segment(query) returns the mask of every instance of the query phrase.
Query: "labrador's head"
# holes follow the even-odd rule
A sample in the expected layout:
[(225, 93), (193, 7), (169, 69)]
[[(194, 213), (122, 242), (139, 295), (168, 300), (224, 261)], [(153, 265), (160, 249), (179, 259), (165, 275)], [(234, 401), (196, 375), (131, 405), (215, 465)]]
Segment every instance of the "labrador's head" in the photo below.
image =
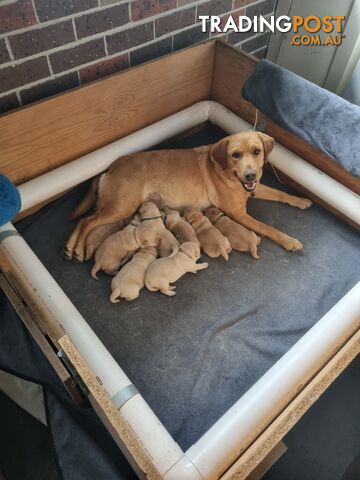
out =
[(257, 183), (262, 176), (263, 168), (268, 156), (274, 147), (274, 139), (266, 134), (259, 132), (241, 132), (241, 133), (229, 136), (214, 144), (210, 149), (211, 160), (220, 165), (223, 170), (234, 174), (241, 183), (246, 191), (251, 192), (256, 188)]

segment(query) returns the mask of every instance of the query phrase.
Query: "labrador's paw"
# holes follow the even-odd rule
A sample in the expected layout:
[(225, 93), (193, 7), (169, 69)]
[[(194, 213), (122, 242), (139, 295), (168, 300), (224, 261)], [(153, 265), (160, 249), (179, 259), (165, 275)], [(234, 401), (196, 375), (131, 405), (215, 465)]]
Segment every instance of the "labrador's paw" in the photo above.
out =
[(82, 263), (84, 260), (84, 252), (82, 252), (78, 250), (75, 249), (73, 253), (73, 257), (74, 261), (79, 262), (77, 263)]
[(65, 246), (61, 249), (61, 256), (65, 258), (67, 260), (72, 260), (72, 253), (67, 247), (67, 245), (63, 245)]
[(294, 206), (300, 209), (304, 210), (309, 208), (313, 203), (310, 199), (299, 197), (297, 200), (296, 204)]
[(288, 237), (285, 241), (282, 246), (288, 251), (298, 251), (303, 249), (303, 244), (298, 240), (294, 238), (290, 237)]

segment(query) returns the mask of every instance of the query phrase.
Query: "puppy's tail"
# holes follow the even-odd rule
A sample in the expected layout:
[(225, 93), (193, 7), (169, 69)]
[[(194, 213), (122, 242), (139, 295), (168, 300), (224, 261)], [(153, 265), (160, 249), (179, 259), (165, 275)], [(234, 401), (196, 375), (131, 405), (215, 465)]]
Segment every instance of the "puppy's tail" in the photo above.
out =
[(94, 279), (98, 280), (97, 272), (100, 270), (100, 266), (99, 264), (95, 262), (93, 268), (92, 266), (91, 275), (93, 279), (94, 277)]
[(229, 257), (228, 254), (222, 245), (220, 245), (220, 248), (221, 254), (226, 261), (228, 261)]
[(100, 179), (100, 176), (96, 176), (93, 180), (87, 192), (84, 197), (80, 203), (72, 213), (70, 216), (70, 220), (74, 220), (87, 212), (92, 207), (96, 204), (98, 188), (99, 183)]

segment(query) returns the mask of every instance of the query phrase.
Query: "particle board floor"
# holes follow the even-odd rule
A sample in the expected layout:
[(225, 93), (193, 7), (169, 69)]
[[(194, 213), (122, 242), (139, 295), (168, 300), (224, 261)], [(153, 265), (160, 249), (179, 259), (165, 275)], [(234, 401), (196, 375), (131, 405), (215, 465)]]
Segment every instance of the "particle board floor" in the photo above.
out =
[[(186, 449), (194, 442), (323, 315), (360, 279), (359, 234), (320, 207), (314, 206), (309, 211), (300, 211), (284, 205), (252, 200), (248, 209), (253, 216), (298, 238), (305, 244), (301, 253), (288, 253), (264, 238), (259, 249), (261, 259), (256, 261), (247, 254), (233, 252), (228, 263), (221, 259), (210, 260), (208, 269), (195, 275), (188, 274), (177, 282), (177, 295), (172, 298), (144, 291), (136, 301), (113, 305), (109, 301), (111, 279), (103, 274), (98, 282), (89, 277), (90, 263), (80, 264), (65, 261), (60, 255), (60, 250), (74, 225), (68, 221), (68, 216), (83, 194), (83, 187), (17, 225), (27, 241), (71, 299), (182, 448)], [(210, 128), (178, 143), (174, 147), (184, 148), (216, 141), (218, 133)], [(263, 182), (287, 190), (268, 174)]]

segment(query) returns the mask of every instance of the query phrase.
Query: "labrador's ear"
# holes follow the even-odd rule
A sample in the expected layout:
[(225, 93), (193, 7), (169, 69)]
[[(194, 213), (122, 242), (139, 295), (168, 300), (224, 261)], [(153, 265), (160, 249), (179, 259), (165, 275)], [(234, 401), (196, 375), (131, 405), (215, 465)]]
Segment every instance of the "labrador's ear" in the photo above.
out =
[(273, 138), (266, 134), (261, 132), (257, 132), (260, 137), (264, 147), (264, 163), (267, 161), (268, 157), (272, 150), (274, 146), (275, 142)]
[(210, 156), (213, 161), (217, 163), (221, 166), (223, 170), (225, 170), (227, 166), (227, 150), (228, 142), (226, 139), (222, 139), (211, 147), (210, 150)]

